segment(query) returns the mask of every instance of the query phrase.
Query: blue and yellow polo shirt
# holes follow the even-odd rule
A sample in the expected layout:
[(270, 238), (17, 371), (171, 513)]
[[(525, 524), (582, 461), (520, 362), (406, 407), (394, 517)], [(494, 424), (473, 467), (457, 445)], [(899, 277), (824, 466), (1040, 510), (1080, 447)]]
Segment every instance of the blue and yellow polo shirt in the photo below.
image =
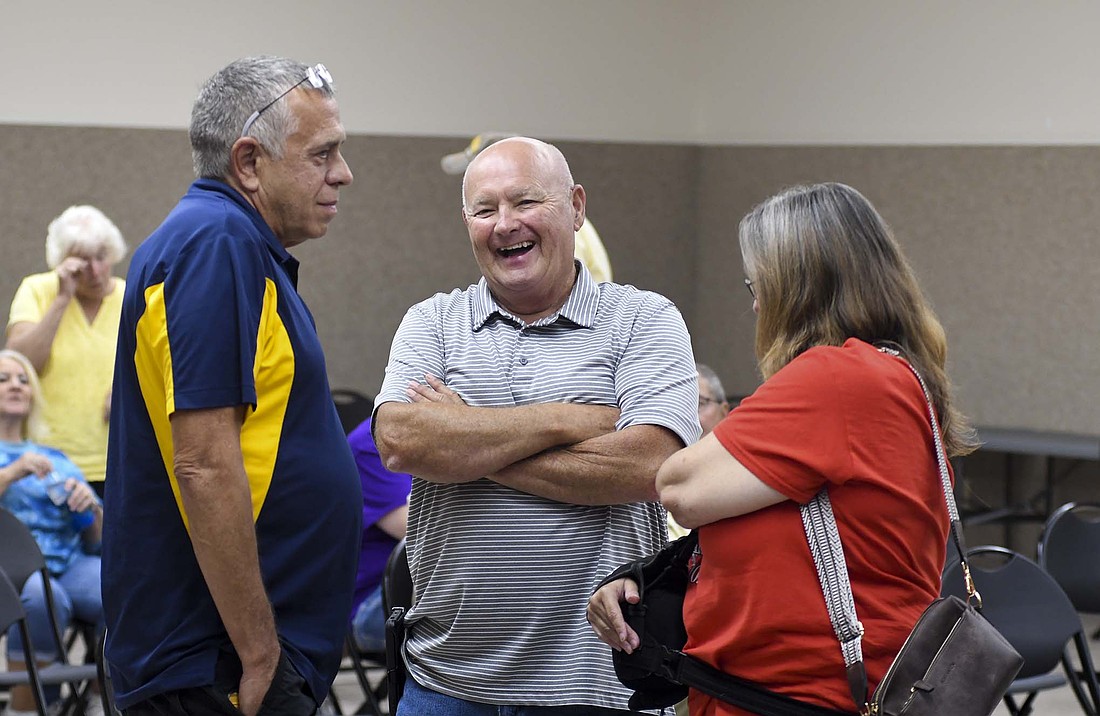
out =
[(331, 398), (323, 356), (312, 315), (296, 291), (297, 261), (287, 253), (256, 210), (237, 192), (222, 182), (203, 179), (196, 181), (164, 222), (135, 252), (128, 271), (115, 368), (107, 470), (110, 480), (104, 520), (103, 589), (108, 633), (107, 656), (121, 709), (164, 691), (211, 684), (219, 649), (230, 643), (192, 551), (186, 515), (173, 472), (170, 415), (176, 410), (249, 405), (241, 433), (242, 456), (250, 484), (261, 569), (282, 645), (320, 703), (338, 668), (356, 574), (361, 498), (357, 471)]

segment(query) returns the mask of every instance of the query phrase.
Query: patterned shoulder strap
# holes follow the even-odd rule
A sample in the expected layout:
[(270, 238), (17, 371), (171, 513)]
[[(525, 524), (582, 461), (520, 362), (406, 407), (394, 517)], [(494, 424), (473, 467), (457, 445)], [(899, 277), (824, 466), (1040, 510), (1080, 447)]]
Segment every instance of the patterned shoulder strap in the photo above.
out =
[[(810, 502), (801, 506), (803, 524), (832, 624), (843, 654), (850, 688), (855, 703), (862, 708), (867, 702), (868, 687), (861, 646), (864, 629), (857, 617), (842, 545), (827, 490), (823, 488)], [(879, 346), (878, 351), (903, 359), (920, 384), (926, 401), (933, 437), (942, 488), (951, 524), (951, 532), (962, 561), (968, 594), (980, 601), (969, 575), (961, 523), (950, 480), (947, 459), (940, 428), (929, 389), (918, 371), (894, 349)]]

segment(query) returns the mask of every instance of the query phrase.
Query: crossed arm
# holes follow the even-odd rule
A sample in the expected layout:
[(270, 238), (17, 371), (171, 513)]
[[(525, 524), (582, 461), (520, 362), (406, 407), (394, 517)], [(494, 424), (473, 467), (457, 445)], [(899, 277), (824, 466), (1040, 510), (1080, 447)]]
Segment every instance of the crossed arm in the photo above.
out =
[(562, 502), (593, 505), (656, 499), (655, 477), (661, 462), (683, 445), (674, 432), (656, 425), (638, 425), (615, 431), (618, 409), (604, 406), (555, 403), (503, 408), (472, 408), (434, 376), (428, 376), (425, 384), (410, 383), (407, 393), (413, 403), (385, 403), (377, 409), (375, 439), (387, 469), (408, 472), (432, 482), (468, 482), (484, 477), (515, 489)]

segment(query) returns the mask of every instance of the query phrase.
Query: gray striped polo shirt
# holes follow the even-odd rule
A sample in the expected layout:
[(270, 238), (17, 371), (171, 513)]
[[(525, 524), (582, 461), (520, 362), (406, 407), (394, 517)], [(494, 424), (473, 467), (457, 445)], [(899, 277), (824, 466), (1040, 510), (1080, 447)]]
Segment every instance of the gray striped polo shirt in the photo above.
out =
[[(413, 477), (408, 532), (410, 563), (417, 602), (409, 616), (410, 635), (406, 648), (411, 673), (418, 682), (434, 690), (468, 700), (500, 704), (591, 705), (625, 709), (629, 693), (614, 676), (610, 648), (599, 641), (585, 620), (586, 601), (601, 578), (620, 564), (657, 551), (666, 541), (665, 512), (658, 503), (637, 503), (595, 507), (566, 504), (523, 493), (484, 479), (458, 484), (437, 484)], [(674, 304), (658, 294), (612, 283), (596, 284), (580, 263), (573, 293), (559, 312), (528, 325), (504, 311), (494, 300), (484, 279), (466, 289), (437, 295), (410, 308), (395, 335), (384, 382), (375, 404), (408, 400), (404, 392), (410, 380), (423, 381), (425, 372), (439, 376), (471, 406), (518, 406), (552, 401), (619, 406), (618, 430), (643, 423), (667, 427), (689, 445), (699, 438), (696, 371), (687, 328)], [(455, 444), (455, 451), (477, 448)]]

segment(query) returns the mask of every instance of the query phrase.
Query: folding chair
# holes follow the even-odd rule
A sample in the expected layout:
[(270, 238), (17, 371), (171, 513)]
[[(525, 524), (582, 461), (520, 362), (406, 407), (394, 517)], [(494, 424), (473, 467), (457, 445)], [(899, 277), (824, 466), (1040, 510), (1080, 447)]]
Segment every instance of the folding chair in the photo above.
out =
[[(385, 696), (388, 688), (387, 679), (383, 678), (377, 687), (372, 687), (367, 673), (368, 669), (385, 668), (385, 652), (365, 652), (359, 649), (350, 630), (346, 639), (345, 649), (357, 681), (364, 696), (364, 700), (354, 713), (375, 716), (383, 716), (384, 712), (381, 707), (381, 701)], [(333, 701), (339, 713), (345, 713), (340, 704), (333, 695)]]
[(1048, 518), (1038, 543), (1038, 562), (1061, 586), (1078, 612), (1090, 614), (1100, 614), (1100, 561), (1097, 557), (1100, 553), (1100, 504), (1070, 502), (1060, 507)]
[[(68, 685), (71, 690), (61, 713), (82, 712), (82, 702), (89, 684), (97, 678), (95, 663), (68, 665), (68, 656), (56, 618), (56, 608), (45, 560), (32, 533), (20, 520), (7, 510), (0, 508), (0, 569), (5, 573), (18, 594), (22, 593), (23, 588), (30, 576), (37, 571), (41, 576), (46, 605), (51, 618), (52, 637), (59, 662), (37, 669), (41, 685)], [(28, 663), (32, 651), (30, 641), (25, 641)]]
[(331, 394), (342, 426), (346, 434), (352, 431), (372, 414), (374, 405), (374, 398), (353, 389), (334, 389)]
[(414, 593), (407, 552), (406, 539), (402, 539), (396, 546), (388, 559), (383, 578), (383, 602), (387, 617), (385, 628), (386, 650), (386, 663), (389, 694), (389, 714), (396, 714), (398, 703), (402, 695), (407, 673), (405, 663), (401, 652), (405, 637), (404, 616), (413, 605)]
[(100, 686), (100, 698), (105, 716), (114, 716), (119, 713), (114, 705), (113, 688), (105, 656), (106, 628), (104, 628), (96, 641), (95, 654), (95, 662), (97, 669), (97, 676)]
[[(17, 625), (24, 645), (31, 644), (26, 618), (21, 602), (20, 596), (4, 572), (0, 569), (0, 639), (6, 634), (12, 625)], [(25, 671), (13, 672), (0, 672), (0, 685), (9, 689), (14, 685), (27, 684), (31, 689), (35, 702), (36, 710), (39, 716), (46, 716), (46, 706), (35, 659), (31, 650), (27, 648), (27, 667)]]
[[(1011, 550), (994, 546), (979, 546), (966, 551), (972, 576), (983, 603), (982, 613), (1008, 640), (1024, 658), (1024, 665), (1005, 696), (1004, 703), (1012, 716), (1025, 716), (1031, 713), (1039, 691), (1063, 686), (1068, 683), (1085, 714), (1096, 716), (1100, 711), (1100, 692), (1087, 641), (1080, 618), (1066, 594), (1054, 579), (1036, 563)], [(943, 575), (943, 593), (965, 598), (960, 564), (952, 564)], [(1015, 701), (1018, 694), (1025, 695), (1022, 704)], [(1077, 664), (1073, 664), (1072, 651), (1076, 651)]]

